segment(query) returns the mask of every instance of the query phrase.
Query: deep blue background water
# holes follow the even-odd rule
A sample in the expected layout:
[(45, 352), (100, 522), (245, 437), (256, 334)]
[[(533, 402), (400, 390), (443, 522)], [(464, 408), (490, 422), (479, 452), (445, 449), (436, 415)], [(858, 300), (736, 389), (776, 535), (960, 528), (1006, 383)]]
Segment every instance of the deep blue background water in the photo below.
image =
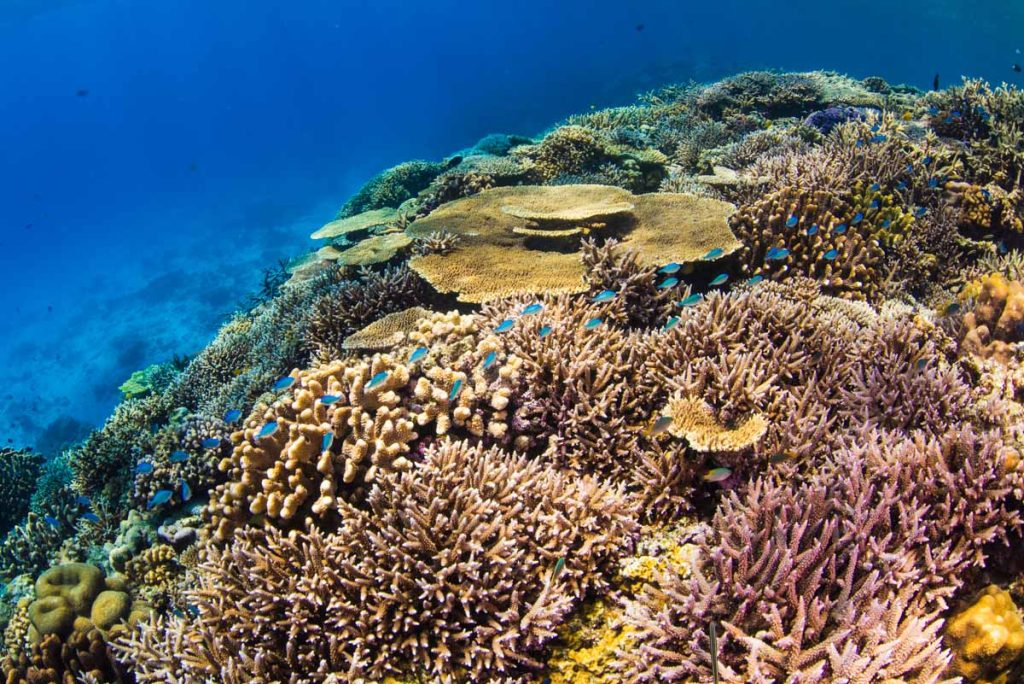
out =
[(965, 74), (997, 81), (1020, 79), (1010, 68), (1024, 42), (1024, 2), (795, 2), (700, 0), (458, 2), (209, 0), (38, 0), (9, 0), (0, 7), (0, 287), (4, 313), (0, 349), (0, 443), (52, 445), (73, 419), (83, 427), (100, 423), (119, 397), (117, 387), (134, 369), (203, 347), (225, 317), (258, 282), (263, 267), (307, 249), (309, 232), (330, 217), (347, 195), (380, 169), (409, 158), (439, 158), (493, 131), (535, 134), (573, 112), (630, 102), (634, 93), (671, 81), (710, 80), (750, 68), (831, 69), (928, 87), (935, 72), (948, 84)]

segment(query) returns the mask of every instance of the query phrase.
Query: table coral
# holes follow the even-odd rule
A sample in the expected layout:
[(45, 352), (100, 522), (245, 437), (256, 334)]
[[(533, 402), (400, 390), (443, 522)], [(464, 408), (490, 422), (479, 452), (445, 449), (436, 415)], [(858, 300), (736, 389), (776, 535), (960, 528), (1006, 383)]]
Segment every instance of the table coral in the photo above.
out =
[(331, 239), (345, 236), (362, 231), (367, 231), (374, 227), (385, 226), (395, 221), (398, 217), (397, 209), (386, 207), (365, 212), (329, 222), (310, 235), (311, 239)]
[[(727, 203), (685, 195), (658, 193), (635, 196), (614, 187), (589, 185), (567, 185), (554, 187), (530, 186), (494, 189), (445, 205), (423, 219), (413, 222), (406, 231), (414, 237), (422, 237), (442, 228), (461, 238), (458, 248), (446, 255), (419, 256), (410, 260), (410, 266), (441, 292), (458, 292), (461, 301), (479, 303), (515, 294), (574, 293), (583, 291), (584, 270), (574, 252), (580, 248), (580, 237), (598, 222), (602, 227), (593, 231), (605, 238), (616, 237), (636, 251), (642, 264), (658, 267), (670, 262), (693, 262), (714, 248), (727, 254), (739, 247), (725, 220), (734, 208)], [(542, 220), (544, 236), (529, 232), (520, 215)]]
[(386, 315), (347, 337), (341, 347), (346, 350), (386, 350), (402, 344), (421, 318), (429, 317), (432, 312), (421, 307), (412, 307), (404, 310)]
[(1000, 274), (992, 274), (982, 279), (981, 286), (974, 309), (964, 315), (961, 348), (966, 352), (985, 358), (994, 358), (1006, 364), (1017, 355), (1013, 346), (1024, 339), (1024, 286), (1018, 281), (1009, 281)]
[(946, 625), (945, 638), (954, 654), (952, 665), (953, 670), (970, 682), (1009, 682), (1010, 667), (1018, 664), (1024, 651), (1024, 622), (1009, 593), (994, 585), (989, 585), (974, 603), (953, 615)]

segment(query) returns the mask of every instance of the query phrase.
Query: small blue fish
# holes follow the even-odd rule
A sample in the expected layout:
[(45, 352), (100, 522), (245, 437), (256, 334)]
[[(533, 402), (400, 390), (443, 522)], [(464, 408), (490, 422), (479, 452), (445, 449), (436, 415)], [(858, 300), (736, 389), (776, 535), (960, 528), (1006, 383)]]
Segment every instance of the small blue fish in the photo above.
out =
[(842, 234), (846, 232), (847, 228), (846, 224), (842, 223), (833, 228), (833, 233), (838, 234)]
[(901, 180), (897, 183), (896, 188), (898, 190), (906, 190), (908, 186), (906, 182)]
[(495, 333), (502, 333), (507, 331), (511, 329), (514, 325), (514, 321), (511, 319), (504, 319), (495, 329)]
[(186, 481), (183, 478), (180, 482), (181, 488), (181, 495), (183, 501), (189, 501), (192, 497), (192, 492), (190, 487)]
[(389, 374), (387, 371), (380, 371), (373, 376), (370, 380), (364, 388), (368, 390), (375, 388), (385, 382), (388, 378)]
[(823, 255), (824, 259), (831, 261), (836, 259), (840, 253), (835, 249), (831, 249)]
[(333, 444), (335, 436), (333, 432), (329, 432), (323, 435), (321, 443), (321, 451), (324, 452), (329, 450)]
[(913, 163), (908, 163), (906, 169), (906, 173), (913, 173), (914, 169), (914, 167)]
[(677, 279), (679, 278), (671, 277), (664, 280), (664, 281), (657, 285), (657, 289), (667, 289), (673, 287), (678, 284), (679, 280)]
[(863, 146), (865, 141), (858, 139), (855, 144), (855, 147), (859, 148)]
[(918, 370), (920, 370), (924, 369), (927, 365), (927, 359), (923, 358), (918, 361), (916, 365)]
[(955, 119), (961, 118), (962, 116), (961, 112), (958, 110), (953, 110), (950, 112), (950, 116)]
[(673, 262), (658, 269), (658, 273), (671, 275), (679, 271), (681, 267), (681, 265), (677, 263)]
[(876, 210), (880, 207), (880, 203), (879, 199), (875, 198), (870, 202), (869, 207), (871, 209)]
[(256, 439), (262, 439), (268, 437), (272, 435), (277, 431), (278, 427), (278, 423), (276, 421), (267, 423), (260, 428), (256, 435)]
[(463, 383), (462, 379), (456, 379), (450, 391), (448, 398), (450, 402), (454, 402), (458, 396), (462, 388)]
[(170, 463), (181, 463), (186, 461), (189, 457), (189, 453), (179, 450), (173, 452), (169, 458)]
[(154, 468), (153, 464), (148, 462), (140, 462), (135, 469), (137, 474), (145, 475), (153, 472)]
[(882, 224), (881, 224), (883, 228), (889, 228), (891, 225), (891, 220), (887, 218), (883, 220)]
[(173, 494), (170, 490), (163, 489), (157, 491), (150, 499), (147, 505), (147, 509), (152, 509), (155, 507), (165, 504), (172, 498)]
[(818, 224), (814, 224), (808, 228), (806, 232), (807, 237), (808, 236), (813, 236), (818, 230)]
[(722, 285), (728, 281), (728, 274), (722, 273), (714, 278), (709, 284), (711, 287)]
[(325, 395), (320, 398), (321, 404), (329, 406), (335, 403), (340, 400), (340, 395)]
[(702, 295), (698, 293), (694, 293), (677, 303), (681, 307), (687, 307), (695, 305), (701, 301)]
[(647, 429), (645, 432), (646, 436), (651, 437), (656, 436), (666, 431), (672, 424), (674, 419), (671, 416), (662, 415), (657, 418)]
[(863, 220), (864, 216), (863, 212), (857, 212), (851, 221), (851, 224), (855, 225), (860, 223)]
[(786, 222), (786, 227), (791, 228), (795, 227), (797, 225), (799, 218), (795, 215), (791, 215)]
[(747, 286), (753, 286), (759, 283), (764, 280), (763, 275), (756, 275), (747, 280)]
[(48, 514), (44, 516), (44, 521), (53, 527), (56, 528), (60, 527), (60, 522), (53, 516)]
[(879, 131), (881, 127), (880, 123), (875, 123), (870, 129), (871, 132), (874, 133)]
[(1004, 255), (1008, 253), (1009, 249), (1005, 242), (1001, 241), (997, 243), (997, 250), (1000, 255)]
[(591, 301), (594, 303), (600, 303), (608, 301), (612, 299), (616, 296), (615, 292), (611, 290), (604, 290), (593, 297)]
[(542, 304), (538, 303), (535, 303), (528, 306), (523, 310), (522, 315), (533, 315), (541, 312), (544, 308)]
[(91, 500), (88, 496), (82, 495), (78, 495), (76, 498), (76, 502), (81, 506), (91, 506)]
[(928, 110), (929, 114), (933, 116), (937, 115), (939, 111), (937, 107), (933, 105), (928, 108)]
[(945, 315), (952, 315), (957, 313), (961, 310), (961, 306), (959, 302), (954, 301), (949, 304), (945, 309)]
[(593, 329), (601, 325), (603, 321), (600, 317), (595, 317), (590, 319), (584, 324), (584, 328), (590, 330), (588, 329)]
[(415, 349), (411, 354), (408, 361), (410, 363), (415, 363), (426, 356), (428, 352), (428, 348), (422, 346)]
[(772, 261), (783, 260), (787, 258), (790, 253), (789, 249), (783, 248), (771, 248), (766, 255), (766, 260)]
[(497, 355), (495, 351), (490, 351), (487, 355), (484, 360), (483, 367), (485, 370), (492, 366), (495, 362), (497, 358)]
[(680, 319), (678, 316), (671, 316), (663, 327), (663, 332), (671, 329), (677, 324)]
[(280, 379), (273, 384), (273, 389), (277, 391), (287, 389), (293, 386), (296, 381), (296, 378), (291, 376), (285, 376)]
[(936, 188), (938, 185), (938, 178), (934, 177), (931, 177), (928, 182), (928, 187), (931, 188)]
[(720, 248), (713, 248), (701, 257), (701, 260), (706, 261), (712, 260), (717, 258), (721, 256), (724, 252), (724, 250)]
[(238, 420), (242, 415), (242, 411), (238, 409), (231, 409), (224, 414), (223, 421), (229, 424), (234, 422)]
[(869, 186), (869, 190), (873, 192), (878, 192), (880, 189), (880, 184), (876, 182)]
[(883, 134), (879, 134), (874, 136), (870, 139), (870, 142), (875, 143), (881, 143), (887, 141), (887, 136)]
[(545, 325), (540, 328), (539, 335), (542, 339), (552, 332), (552, 327), (548, 325)]
[(926, 156), (922, 159), (922, 163), (925, 165), (929, 165), (932, 161), (933, 160), (931, 156)]
[(915, 210), (914, 215), (917, 217), (923, 217), (926, 213), (927, 211), (925, 207), (919, 207)]
[(221, 444), (221, 439), (217, 438), (208, 438), (201, 441), (201, 446), (205, 449), (213, 449), (219, 447)]
[(991, 198), (991, 194), (989, 190), (984, 188), (981, 191), (983, 196), (986, 200), (990, 200)]
[(91, 512), (86, 512), (81, 517), (82, 519), (92, 523), (96, 524), (100, 522), (99, 516), (95, 513)]

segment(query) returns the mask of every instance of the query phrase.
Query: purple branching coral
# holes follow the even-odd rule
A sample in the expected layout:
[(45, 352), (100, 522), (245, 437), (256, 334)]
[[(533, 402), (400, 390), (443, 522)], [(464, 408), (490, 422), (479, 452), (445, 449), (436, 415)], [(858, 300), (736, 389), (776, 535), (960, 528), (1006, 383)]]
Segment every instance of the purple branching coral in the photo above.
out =
[(220, 671), (224, 682), (267, 680), (321, 682), (331, 673), (348, 680), (421, 674), (433, 681), (495, 681), (541, 667), (536, 655), (574, 605), (590, 591), (604, 588), (614, 562), (631, 548), (637, 530), (632, 506), (621, 491), (592, 478), (576, 478), (522, 457), (453, 441), (428, 451), (426, 461), (411, 472), (389, 475), (371, 491), (366, 509), (344, 505), (343, 523), (336, 533), (288, 534), (275, 529), (238, 531), (227, 548), (210, 547), (200, 568), (201, 586), (190, 594), (199, 616), (153, 620), (116, 646), (143, 681), (199, 681)]
[(837, 451), (802, 484), (762, 477), (741, 493), (733, 492), (722, 501), (713, 520), (714, 534), (701, 542), (703, 562), (688, 580), (669, 567), (638, 599), (627, 601), (626, 619), (635, 629), (636, 647), (620, 652), (620, 663), (628, 681), (680, 681), (710, 675), (708, 625), (719, 620), (726, 631), (720, 641), (719, 658), (726, 681), (760, 682), (795, 681), (869, 682), (895, 678), (908, 682), (938, 682), (949, 660), (938, 637), (949, 598), (986, 564), (986, 545), (1005, 541), (1022, 523), (1018, 512), (1011, 510), (1012, 491), (1020, 486), (1020, 474), (1007, 471), (998, 434), (978, 434), (967, 428), (932, 439), (921, 433), (894, 444), (878, 432), (865, 434), (860, 447)]

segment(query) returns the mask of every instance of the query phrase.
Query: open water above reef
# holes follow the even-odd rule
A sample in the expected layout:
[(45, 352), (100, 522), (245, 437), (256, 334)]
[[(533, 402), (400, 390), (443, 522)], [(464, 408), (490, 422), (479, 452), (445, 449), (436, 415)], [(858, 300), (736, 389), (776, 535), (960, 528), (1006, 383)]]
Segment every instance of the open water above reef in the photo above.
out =
[(928, 88), (936, 71), (946, 85), (966, 74), (994, 81), (1020, 79), (1010, 68), (1023, 44), (1024, 8), (1012, 2), (692, 2), (677, 0), (628, 2), (329, 2), (317, 0), (290, 6), (264, 0), (155, 2), (18, 0), (0, 9), (0, 263), (4, 324), (0, 345), (0, 436), (16, 445), (37, 445), (50, 454), (104, 419), (119, 397), (117, 386), (135, 369), (202, 348), (223, 320), (260, 282), (262, 269), (310, 247), (306, 236), (370, 175), (402, 159), (443, 157), (494, 131), (534, 135), (568, 114), (631, 101), (634, 93), (668, 82), (712, 79), (749, 68), (830, 69)]

